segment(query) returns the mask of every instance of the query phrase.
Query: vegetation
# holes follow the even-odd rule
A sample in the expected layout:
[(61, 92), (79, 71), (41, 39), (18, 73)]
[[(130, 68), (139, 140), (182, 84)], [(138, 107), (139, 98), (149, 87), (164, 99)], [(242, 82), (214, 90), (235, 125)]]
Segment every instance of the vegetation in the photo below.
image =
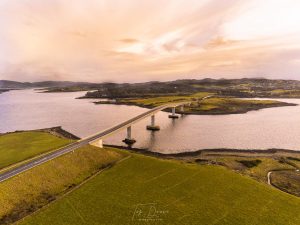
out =
[(56, 199), (99, 171), (110, 166), (125, 156), (126, 155), (109, 149), (101, 149), (90, 146), (86, 146), (66, 155), (65, 155), (29, 170), (1, 183), (0, 184), (0, 224), (9, 224), (31, 213), (52, 201)]
[(258, 166), (262, 161), (258, 159), (254, 160), (238, 160), (238, 162), (242, 164), (246, 167), (248, 168), (252, 168)]
[[(219, 164), (223, 165), (232, 170), (237, 171), (242, 174), (249, 176), (257, 180), (262, 182), (267, 183), (267, 173), (270, 171), (274, 170), (278, 170), (293, 169), (293, 166), (289, 165), (290, 164), (280, 162), (278, 159), (270, 157), (253, 157), (225, 156), (212, 156), (211, 158), (212, 160), (216, 160)], [(256, 166), (253, 165), (255, 164)]]
[(152, 82), (132, 84), (126, 84), (104, 83), (98, 85), (97, 91), (88, 92), (84, 97), (87, 98), (108, 98), (112, 99), (119, 98), (140, 98), (164, 96), (174, 96), (191, 95), (200, 92), (207, 92), (214, 93), (221, 96), (228, 96), (241, 98), (246, 97), (251, 98), (255, 97), (276, 98), (300, 98), (300, 81), (286, 80), (271, 80), (260, 78), (262, 79), (223, 79), (217, 80), (213, 79), (191, 80), (180, 80), (168, 82)]
[(289, 98), (300, 98), (300, 81), (292, 80), (272, 80), (260, 78), (254, 78), (252, 79), (223, 79), (181, 80), (166, 82), (151, 82), (131, 84), (125, 83), (121, 84), (111, 83), (98, 83), (76, 82), (58, 82), (52, 81), (36, 82), (32, 83), (26, 82), (25, 83), (5, 80), (0, 80), (0, 89), (40, 88), (48, 87), (44, 90), (47, 92), (57, 92), (80, 91), (90, 90), (84, 97), (89, 98), (138, 98), (177, 95), (191, 95), (200, 92), (211, 92), (223, 96), (246, 97)]
[(30, 132), (21, 132), (6, 134), (0, 136), (0, 169), (16, 163), (33, 157), (46, 152), (59, 148), (72, 142), (73, 141), (63, 138), (57, 137), (45, 132), (32, 131)]
[(270, 100), (247, 100), (234, 98), (212, 97), (214, 98), (209, 98), (199, 101), (194, 101), (190, 106), (185, 109), (185, 113), (192, 114), (228, 114), (241, 113), (245, 113), (249, 111), (262, 109), (265, 108), (285, 106), (294, 106), (295, 104), (286, 103), (278, 101)]
[[(204, 224), (250, 224), (281, 224), (300, 224), (300, 218), (296, 212), (300, 205), (300, 200), (297, 198), (246, 177), (249, 176), (266, 183), (267, 173), (272, 170), (295, 170), (295, 166), (300, 163), (298, 154), (288, 154), (284, 157), (273, 153), (273, 157), (259, 157), (249, 153), (241, 153), (241, 156), (232, 156), (231, 153), (220, 155), (212, 152), (208, 154), (194, 155), (191, 161), (197, 163), (189, 164), (182, 161), (164, 160), (110, 148), (101, 149), (91, 146), (87, 146), (45, 163), (5, 181), (0, 184), (0, 224), (10, 224), (22, 218), (18, 223), (23, 224), (122, 224), (146, 222), (152, 224), (160, 223), (165, 224), (199, 224), (199, 220)], [(44, 132), (20, 132), (0, 136), (0, 140), (5, 137), (7, 146), (20, 147), (7, 139), (11, 134), (14, 140), (22, 140), (29, 149), (34, 145), (53, 138), (58, 142), (65, 139), (56, 137)], [(272, 174), (272, 182), (280, 189), (298, 196), (300, 182), (299, 175), (294, 171), (278, 172)], [(227, 169), (225, 167), (238, 172), (247, 176), (242, 176)], [(203, 164), (217, 164), (225, 166), (223, 167)], [(156, 209), (149, 215), (149, 210)], [(57, 142), (53, 141), (52, 146)]]
[[(46, 87), (51, 88), (59, 88), (64, 87), (68, 88), (79, 87), (84, 87), (88, 86), (92, 88), (99, 85), (96, 84), (84, 82), (79, 82), (59, 81), (51, 81), (31, 82), (21, 82), (6, 80), (0, 80), (0, 89), (17, 89), (36, 88), (42, 88)], [(94, 89), (89, 89), (92, 90)]]
[[(191, 105), (185, 107), (184, 114), (224, 114), (245, 113), (252, 110), (257, 110), (265, 108), (285, 106), (294, 106), (294, 104), (271, 100), (250, 100), (240, 99), (228, 97), (219, 97), (215, 96), (211, 93), (205, 92), (200, 92), (192, 95), (180, 96), (165, 96), (146, 98), (126, 98), (116, 99), (116, 101), (104, 101), (96, 102), (96, 104), (118, 104), (135, 105), (150, 108), (158, 106), (164, 104), (172, 102), (176, 102), (191, 101)], [(202, 99), (207, 96), (209, 98)]]
[(222, 167), (205, 165), (188, 164), (174, 161), (168, 161), (130, 153), (131, 157), (98, 175), (74, 191), (33, 215), (24, 219), (20, 224), (130, 224), (138, 224), (142, 222), (149, 224), (221, 224), (225, 225), (242, 224), (262, 224), (266, 225), (287, 224), (300, 224), (300, 217), (298, 213), (300, 202), (298, 198), (287, 194), (230, 171)]
[(145, 107), (154, 107), (168, 103), (171, 103), (187, 101), (196, 101), (201, 99), (204, 97), (210, 96), (212, 94), (210, 93), (205, 92), (202, 92), (191, 95), (183, 96), (166, 96), (147, 98), (125, 99), (120, 99), (115, 103), (126, 104), (131, 104), (140, 106)]
[(7, 89), (0, 89), (0, 94), (6, 92), (10, 90)]
[(284, 191), (300, 197), (300, 173), (299, 171), (291, 170), (289, 171), (274, 171), (272, 174), (271, 179), (272, 185)]
[(87, 86), (73, 86), (71, 87), (55, 87), (43, 89), (40, 89), (45, 93), (66, 92), (73, 92), (88, 91), (92, 89), (91, 87)]
[(295, 157), (287, 157), (287, 159), (300, 162), (300, 159)]

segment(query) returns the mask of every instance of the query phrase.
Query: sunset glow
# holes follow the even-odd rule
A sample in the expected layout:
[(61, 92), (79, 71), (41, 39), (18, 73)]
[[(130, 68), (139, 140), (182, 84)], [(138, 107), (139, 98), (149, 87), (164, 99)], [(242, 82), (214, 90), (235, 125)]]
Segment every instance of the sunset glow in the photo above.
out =
[(0, 70), (1, 78), (28, 81), (40, 80), (117, 81), (171, 80), (179, 78), (200, 78), (209, 77), (218, 78), (257, 77), (299, 79), (300, 63), (300, 2), (296, 0), (251, 0), (247, 1), (237, 0), (142, 0), (91, 0), (87, 1), (79, 0), (68, 1), (64, 0), (0, 0), (0, 49)]

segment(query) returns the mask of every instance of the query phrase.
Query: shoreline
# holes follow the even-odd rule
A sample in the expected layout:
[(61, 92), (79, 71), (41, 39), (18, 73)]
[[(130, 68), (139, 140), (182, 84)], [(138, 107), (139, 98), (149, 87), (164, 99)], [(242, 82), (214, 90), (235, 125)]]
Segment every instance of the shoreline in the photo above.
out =
[[(252, 109), (237, 110), (236, 112), (214, 111), (216, 112), (207, 112), (201, 111), (203, 112), (184, 112), (180, 111), (176, 113), (178, 114), (185, 115), (230, 115), (241, 114), (245, 114), (252, 111), (257, 111), (270, 108), (283, 107), (294, 106), (298, 106), (298, 104), (292, 103), (282, 102), (278, 102), (278, 104), (276, 105), (269, 105), (271, 106), (266, 105), (262, 107), (259, 107)], [(106, 102), (97, 101), (99, 102), (92, 102), (96, 105), (118, 105), (135, 106), (143, 108), (150, 109), (154, 108), (153, 106), (136, 104), (135, 103), (117, 102), (104, 101)], [(161, 111), (170, 113), (171, 111), (172, 113), (171, 109), (165, 109)], [(81, 99), (83, 98), (79, 98), (77, 99)]]
[(8, 92), (12, 89), (0, 89), (0, 94), (7, 92)]
[[(232, 156), (233, 153), (235, 157), (236, 156), (256, 156), (254, 157), (261, 156), (272, 156), (286, 154), (290, 154), (292, 155), (299, 154), (300, 157), (300, 150), (283, 149), (279, 148), (261, 149), (241, 149), (221, 148), (205, 149), (201, 149), (193, 151), (189, 151), (176, 153), (163, 153), (150, 151), (149, 149), (145, 148), (126, 147), (124, 146), (109, 144), (104, 144), (104, 147), (109, 147), (121, 149), (150, 156), (153, 156), (163, 158), (184, 158), (200, 156), (206, 155), (223, 156)], [(65, 138), (72, 140), (79, 140), (82, 139), (73, 134), (65, 130), (60, 126), (55, 127), (30, 130), (17, 130), (12, 132), (0, 133), (0, 137), (1, 136), (8, 134), (24, 132), (34, 132), (32, 131), (41, 132), (46, 132), (58, 137)]]
[(278, 149), (275, 148), (271, 149), (262, 150), (256, 149), (250, 150), (252, 149), (229, 149), (225, 148), (213, 149), (202, 149), (194, 151), (189, 152), (171, 153), (166, 154), (158, 152), (154, 152), (150, 151), (147, 149), (121, 146), (117, 145), (104, 144), (105, 147), (120, 148), (118, 149), (127, 150), (135, 153), (139, 153), (144, 155), (157, 157), (162, 158), (169, 158), (173, 159), (186, 158), (190, 158), (208, 155), (219, 156), (250, 156), (254, 157), (263, 156), (265, 157), (270, 156), (291, 155), (299, 155), (300, 157), (300, 150)]
[(58, 127), (45, 128), (41, 129), (27, 130), (18, 130), (10, 132), (2, 133), (0, 133), (0, 137), (1, 136), (9, 134), (24, 132), (45, 132), (61, 138), (64, 138), (72, 140), (80, 140), (80, 138), (73, 134), (65, 130), (60, 126), (56, 126)]
[[(147, 149), (128, 147), (116, 145), (104, 144), (102, 150), (112, 148), (118, 150), (122, 150), (134, 154), (138, 154), (164, 160), (175, 160), (184, 163), (189, 163), (201, 165), (214, 165), (221, 166), (262, 183), (268, 184), (270, 174), (269, 171), (279, 171), (289, 167), (288, 170), (292, 170), (299, 171), (300, 165), (296, 163), (300, 161), (300, 150), (278, 149), (275, 148), (271, 149), (230, 149), (226, 148), (212, 149), (202, 149), (190, 152), (168, 153), (166, 154), (158, 152), (153, 152)], [(31, 130), (31, 132), (35, 131), (38, 132), (46, 132), (56, 136), (74, 140), (78, 140), (78, 137), (63, 129), (60, 125), (59, 127)], [(272, 185), (276, 188), (287, 193), (300, 197), (297, 193), (291, 189), (285, 187), (285, 183), (278, 186)], [(258, 166), (261, 162), (268, 168), (261, 167), (256, 171), (251, 169)], [(9, 132), (4, 134), (0, 134), (0, 138), (3, 135), (12, 133), (27, 132), (25, 131), (16, 131), (14, 132)], [(293, 182), (297, 185), (297, 181), (289, 180), (289, 182)], [(20, 163), (26, 162), (25, 160)], [(11, 168), (9, 167), (5, 169)]]

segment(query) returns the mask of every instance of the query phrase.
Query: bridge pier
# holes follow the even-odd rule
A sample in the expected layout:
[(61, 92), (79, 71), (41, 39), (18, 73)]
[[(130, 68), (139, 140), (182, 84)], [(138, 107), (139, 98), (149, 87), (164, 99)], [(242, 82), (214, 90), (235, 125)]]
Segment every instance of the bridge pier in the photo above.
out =
[(183, 116), (184, 112), (184, 105), (181, 105), (180, 108), (179, 114), (182, 114)]
[(103, 140), (101, 139), (97, 140), (94, 141), (89, 143), (91, 145), (96, 147), (103, 148)]
[(155, 125), (155, 115), (152, 115), (151, 118), (151, 125), (149, 125), (145, 128), (148, 130), (153, 131), (159, 131), (160, 129), (160, 127)]
[(132, 134), (131, 130), (131, 126), (127, 127), (127, 137), (122, 141), (125, 143), (130, 146), (134, 144), (136, 141), (136, 140), (132, 138), (131, 134)]
[(168, 116), (170, 117), (168, 118), (175, 119), (179, 118), (179, 116), (175, 114), (175, 109), (177, 108), (173, 107), (172, 110), (172, 114)]

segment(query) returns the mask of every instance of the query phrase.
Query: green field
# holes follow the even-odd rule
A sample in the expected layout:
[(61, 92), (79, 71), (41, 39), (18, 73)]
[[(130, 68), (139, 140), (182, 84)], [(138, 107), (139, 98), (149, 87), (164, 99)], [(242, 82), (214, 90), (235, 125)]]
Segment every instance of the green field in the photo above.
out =
[(190, 107), (187, 107), (186, 111), (191, 112), (203, 114), (203, 113), (218, 114), (243, 113), (248, 112), (248, 111), (261, 109), (265, 108), (282, 106), (289, 105), (289, 104), (282, 102), (271, 100), (254, 100), (244, 99), (217, 97), (211, 97), (213, 98), (208, 98), (202, 101), (197, 102), (193, 102)]
[(112, 165), (127, 155), (108, 149), (101, 149), (91, 146), (85, 146), (71, 153), (62, 156), (18, 175), (10, 179), (0, 183), (0, 224), (9, 224), (29, 214), (59, 197), (99, 171)]
[(140, 106), (154, 107), (162, 105), (168, 103), (180, 102), (187, 101), (191, 101), (199, 99), (213, 94), (206, 92), (199, 92), (199, 93), (191, 95), (173, 96), (164, 96), (156, 97), (144, 98), (124, 99), (119, 99), (120, 104), (121, 103), (130, 104), (134, 104)]
[(76, 190), (33, 215), (24, 219), (20, 224), (75, 224), (110, 224), (180, 224), (189, 225), (193, 224), (246, 225), (273, 225), (300, 224), (300, 217), (299, 213), (300, 199), (233, 172), (223, 167), (182, 163), (177, 161), (168, 161), (140, 155), (132, 154), (130, 157), (95, 177)]
[[(250, 158), (244, 157), (246, 156), (242, 157), (220, 156), (222, 157), (217, 157), (217, 159), (213, 159), (220, 163), (221, 163), (228, 168), (239, 172), (245, 175), (247, 175), (259, 181), (267, 183), (267, 174), (269, 171), (278, 170), (292, 170), (295, 168), (287, 163), (281, 162), (277, 159), (269, 157), (248, 157)], [(259, 164), (250, 168), (245, 167), (245, 166), (239, 162), (243, 160), (245, 161), (249, 161), (258, 160), (262, 162)]]
[(28, 159), (35, 156), (46, 152), (52, 150), (59, 148), (72, 142), (71, 140), (66, 139), (54, 136), (45, 132), (41, 132), (33, 131), (31, 132), (21, 132), (6, 134), (0, 136), (0, 169), (21, 161)]
[(271, 176), (271, 181), (272, 185), (273, 185), (284, 191), (300, 197), (300, 173), (299, 171), (291, 170), (289, 171), (274, 171)]
[[(146, 98), (141, 98), (117, 99), (116, 104), (131, 104), (143, 107), (154, 107), (168, 103), (175, 102), (179, 102), (190, 101), (193, 103), (189, 106), (185, 106), (185, 113), (194, 114), (226, 114), (241, 113), (245, 113), (252, 110), (256, 110), (265, 108), (274, 107), (294, 105), (295, 104), (291, 104), (272, 100), (256, 100), (242, 99), (227, 97), (219, 97), (214, 94), (206, 92), (200, 92), (192, 95), (180, 96), (166, 96)], [(202, 100), (202, 98), (207, 96), (211, 97)]]

